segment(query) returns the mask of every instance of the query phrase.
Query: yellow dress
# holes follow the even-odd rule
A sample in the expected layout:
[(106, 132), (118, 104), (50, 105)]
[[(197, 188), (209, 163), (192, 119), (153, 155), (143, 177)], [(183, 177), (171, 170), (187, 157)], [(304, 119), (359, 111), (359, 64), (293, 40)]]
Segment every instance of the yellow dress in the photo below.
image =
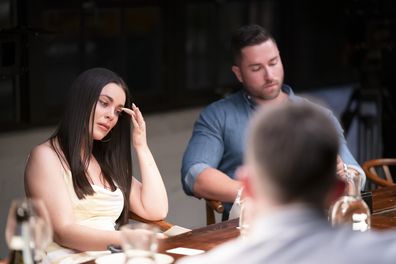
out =
[[(77, 223), (81, 225), (102, 230), (115, 230), (115, 222), (122, 212), (124, 204), (124, 199), (121, 190), (118, 188), (113, 192), (100, 186), (92, 185), (92, 189), (96, 192), (92, 195), (86, 196), (85, 199), (78, 199), (73, 186), (71, 172), (62, 168), (62, 172), (67, 188)], [(54, 242), (47, 248), (47, 255), (51, 263), (55, 263), (68, 256), (68, 255), (77, 253), (78, 251), (65, 248), (60, 246)]]

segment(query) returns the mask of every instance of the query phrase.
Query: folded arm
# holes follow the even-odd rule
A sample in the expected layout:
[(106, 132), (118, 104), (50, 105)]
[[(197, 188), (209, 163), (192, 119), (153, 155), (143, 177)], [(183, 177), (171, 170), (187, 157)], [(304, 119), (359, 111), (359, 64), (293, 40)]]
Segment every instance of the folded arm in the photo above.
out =
[(213, 168), (205, 168), (201, 173), (197, 175), (193, 190), (195, 196), (213, 200), (218, 200), (224, 202), (234, 202), (238, 192), (242, 185), (239, 181), (232, 179), (225, 174), (218, 170)]

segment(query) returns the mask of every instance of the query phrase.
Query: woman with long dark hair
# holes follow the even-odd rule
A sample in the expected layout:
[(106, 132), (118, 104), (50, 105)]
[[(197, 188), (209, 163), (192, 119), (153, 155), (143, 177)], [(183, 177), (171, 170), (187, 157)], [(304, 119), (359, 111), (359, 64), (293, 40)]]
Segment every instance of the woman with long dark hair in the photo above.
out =
[[(54, 231), (54, 243), (49, 250), (49, 256), (55, 258), (75, 251), (104, 250), (109, 244), (120, 244), (120, 234), (116, 227), (127, 222), (129, 210), (148, 220), (159, 220), (166, 217), (168, 210), (167, 194), (159, 171), (147, 143), (145, 122), (138, 107), (132, 104), (127, 86), (119, 76), (110, 70), (95, 67), (80, 74), (72, 85), (63, 118), (54, 134), (45, 142), (37, 146), (31, 151), (25, 171), (25, 190), (29, 197), (42, 199), (48, 208)], [(132, 176), (132, 146), (135, 151), (140, 170), (141, 182)]]

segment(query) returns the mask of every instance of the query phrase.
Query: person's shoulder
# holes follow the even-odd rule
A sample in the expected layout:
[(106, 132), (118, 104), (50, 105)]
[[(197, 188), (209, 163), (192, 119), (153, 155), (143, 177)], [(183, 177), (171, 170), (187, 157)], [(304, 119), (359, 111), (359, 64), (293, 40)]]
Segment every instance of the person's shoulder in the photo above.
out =
[(238, 89), (240, 90), (237, 90), (225, 95), (224, 97), (213, 103), (222, 104), (234, 104), (237, 102), (241, 102), (243, 99), (243, 89)]
[(48, 140), (34, 147), (33, 147), (29, 155), (27, 160), (27, 164), (28, 166), (34, 164), (38, 165), (42, 165), (44, 164), (47, 166), (51, 166), (51, 164), (56, 164), (57, 167), (60, 163), (60, 160), (53, 146), (50, 141), (51, 140)]
[(307, 95), (294, 95), (293, 100), (293, 102), (305, 104), (307, 104), (331, 116), (332, 112), (326, 104), (321, 100), (315, 97)]
[(48, 140), (34, 147), (33, 148), (30, 153), (30, 156), (39, 157), (50, 157), (56, 154), (51, 144), (50, 140)]
[(221, 112), (227, 112), (231, 110), (236, 107), (239, 103), (243, 101), (243, 92), (242, 90), (238, 90), (230, 94), (225, 95), (223, 98), (218, 99), (218, 100), (213, 102), (206, 107), (205, 106), (204, 112), (212, 111), (216, 112), (220, 111)]
[[(358, 261), (355, 263), (375, 263), (371, 261), (364, 262), (363, 259), (369, 260), (370, 258), (375, 259), (381, 259), (380, 263), (395, 263), (396, 253), (395, 254), (396, 244), (396, 233), (393, 229), (386, 232), (377, 232), (373, 231), (367, 232), (358, 232), (350, 230), (346, 230), (346, 228), (337, 228), (337, 231), (332, 230), (332, 239), (327, 241), (332, 244), (335, 252), (339, 252), (341, 249), (348, 253), (347, 256)], [(339, 241), (343, 241), (342, 246), (338, 244)], [(366, 254), (365, 251), (370, 252)]]
[(25, 192), (33, 197), (42, 195), (44, 191), (42, 186), (55, 186), (55, 188), (60, 187), (63, 182), (62, 164), (60, 159), (57, 153), (54, 149), (50, 141), (49, 140), (45, 142), (34, 147), (31, 151), (28, 157), (26, 164), (24, 173), (25, 185)]

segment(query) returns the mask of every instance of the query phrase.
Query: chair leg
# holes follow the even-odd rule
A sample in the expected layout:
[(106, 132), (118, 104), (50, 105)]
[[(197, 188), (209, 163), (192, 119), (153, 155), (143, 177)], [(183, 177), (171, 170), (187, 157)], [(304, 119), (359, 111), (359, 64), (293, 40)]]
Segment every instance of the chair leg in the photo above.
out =
[(207, 224), (207, 225), (214, 224), (215, 222), (215, 217), (213, 209), (206, 203), (205, 202), (206, 208)]

